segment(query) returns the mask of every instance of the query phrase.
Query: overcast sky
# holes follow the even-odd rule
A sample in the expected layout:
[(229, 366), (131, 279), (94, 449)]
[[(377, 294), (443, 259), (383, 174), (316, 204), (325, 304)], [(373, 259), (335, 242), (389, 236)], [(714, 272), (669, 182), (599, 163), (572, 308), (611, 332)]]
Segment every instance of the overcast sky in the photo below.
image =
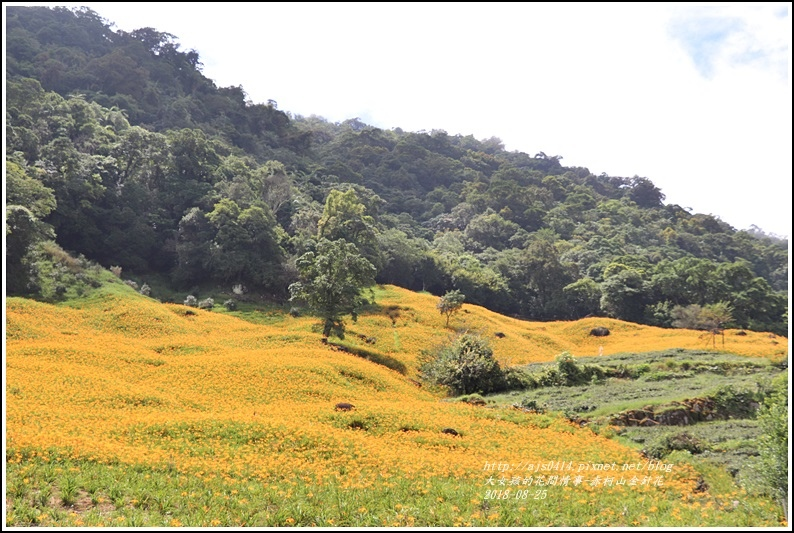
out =
[(175, 35), (183, 50), (194, 49), (200, 54), (204, 74), (220, 86), (241, 85), (254, 103), (275, 100), (281, 110), (304, 116), (315, 114), (336, 122), (356, 117), (374, 126), (414, 131), (438, 129), (479, 138), (500, 137), (508, 150), (563, 156), (563, 165), (588, 167), (594, 174), (649, 177), (667, 196), (666, 202), (717, 216), (740, 230), (755, 225), (782, 236), (791, 234), (792, 122), (790, 4), (538, 4), (534, 3), (386, 4), (207, 3), (169, 4), (84, 2), (47, 5), (86, 5), (126, 32), (146, 26)]

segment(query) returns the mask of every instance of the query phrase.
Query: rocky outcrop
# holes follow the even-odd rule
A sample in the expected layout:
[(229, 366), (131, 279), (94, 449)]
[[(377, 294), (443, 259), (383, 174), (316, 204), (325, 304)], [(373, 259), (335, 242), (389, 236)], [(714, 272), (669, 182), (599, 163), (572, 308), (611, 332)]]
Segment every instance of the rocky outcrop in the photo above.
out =
[(611, 420), (612, 424), (620, 426), (652, 426), (656, 425), (675, 426), (684, 426), (700, 422), (729, 418), (729, 413), (720, 410), (711, 398), (694, 398), (659, 406), (646, 406), (641, 409), (626, 411), (617, 415)]

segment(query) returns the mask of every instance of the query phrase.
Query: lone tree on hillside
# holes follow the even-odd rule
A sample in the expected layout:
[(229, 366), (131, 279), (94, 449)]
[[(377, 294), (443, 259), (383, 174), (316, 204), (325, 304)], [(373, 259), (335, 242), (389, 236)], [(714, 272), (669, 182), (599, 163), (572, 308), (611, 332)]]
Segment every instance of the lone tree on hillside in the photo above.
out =
[(713, 346), (716, 347), (716, 335), (721, 334), (724, 342), (724, 329), (727, 324), (733, 320), (733, 308), (728, 302), (720, 302), (711, 304), (702, 307), (696, 304), (690, 305), (685, 307), (677, 306), (672, 310), (671, 315), (674, 318), (672, 323), (674, 327), (700, 330), (704, 330), (711, 334)]
[(323, 337), (336, 336), (343, 339), (345, 327), (342, 317), (349, 313), (356, 322), (358, 310), (368, 301), (360, 295), (363, 289), (374, 284), (375, 268), (369, 261), (360, 255), (356, 247), (343, 239), (333, 241), (321, 239), (314, 250), (303, 254), (296, 262), (300, 280), (289, 286), (292, 301), (300, 300), (304, 302), (323, 319)]
[(451, 316), (460, 310), (465, 299), (465, 297), (458, 289), (453, 291), (448, 291), (445, 295), (441, 297), (437, 305), (437, 307), (442, 315), (446, 315), (447, 318), (446, 323), (447, 328), (449, 325), (449, 321)]

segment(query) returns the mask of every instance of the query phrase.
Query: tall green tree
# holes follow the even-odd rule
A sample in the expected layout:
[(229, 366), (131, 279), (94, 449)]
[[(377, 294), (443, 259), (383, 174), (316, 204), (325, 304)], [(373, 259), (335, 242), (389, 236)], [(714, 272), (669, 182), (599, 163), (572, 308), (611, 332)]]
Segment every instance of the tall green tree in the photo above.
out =
[(215, 235), (210, 246), (208, 266), (214, 278), (229, 282), (241, 282), (260, 287), (273, 287), (277, 281), (283, 252), (279, 244), (279, 233), (283, 232), (276, 223), (274, 217), (267, 207), (252, 206), (246, 209), (240, 209), (236, 203), (229, 199), (223, 199), (215, 205), (215, 209), (206, 216), (208, 220), (215, 230)]
[(323, 238), (318, 242), (315, 251), (310, 251), (299, 257), (296, 263), (299, 273), (299, 281), (289, 285), (291, 300), (304, 302), (322, 318), (322, 332), (324, 339), (332, 335), (344, 339), (345, 328), (344, 315), (350, 315), (355, 323), (359, 311), (368, 302), (362, 295), (362, 290), (373, 285), (376, 269), (368, 260), (361, 256), (356, 246), (341, 239), (333, 241)]
[(318, 237), (333, 240), (343, 239), (355, 245), (364, 257), (377, 267), (381, 265), (381, 259), (377, 244), (377, 233), (374, 217), (367, 213), (367, 208), (352, 188), (345, 191), (331, 190), (327, 196), (323, 214), (318, 223)]
[(6, 207), (5, 230), (6, 274), (7, 290), (9, 294), (22, 294), (26, 291), (30, 276), (28, 257), (33, 245), (41, 240), (54, 238), (51, 227), (41, 220), (56, 208), (56, 201), (52, 190), (46, 187), (37, 179), (30, 176), (22, 166), (12, 161), (6, 161)]

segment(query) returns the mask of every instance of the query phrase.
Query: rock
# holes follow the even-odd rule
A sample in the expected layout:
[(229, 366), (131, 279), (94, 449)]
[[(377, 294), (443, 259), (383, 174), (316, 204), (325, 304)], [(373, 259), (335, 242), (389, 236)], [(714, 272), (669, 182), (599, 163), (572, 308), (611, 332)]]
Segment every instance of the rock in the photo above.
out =
[(451, 428), (443, 428), (441, 432), (445, 434), (448, 434), (454, 436), (459, 436), (459, 434), (455, 429)]
[(591, 330), (590, 333), (591, 336), (602, 337), (608, 336), (611, 332), (605, 327), (596, 327)]
[(335, 405), (335, 410), (340, 411), (348, 411), (352, 410), (356, 407), (355, 406), (349, 403), (344, 402), (340, 402)]

